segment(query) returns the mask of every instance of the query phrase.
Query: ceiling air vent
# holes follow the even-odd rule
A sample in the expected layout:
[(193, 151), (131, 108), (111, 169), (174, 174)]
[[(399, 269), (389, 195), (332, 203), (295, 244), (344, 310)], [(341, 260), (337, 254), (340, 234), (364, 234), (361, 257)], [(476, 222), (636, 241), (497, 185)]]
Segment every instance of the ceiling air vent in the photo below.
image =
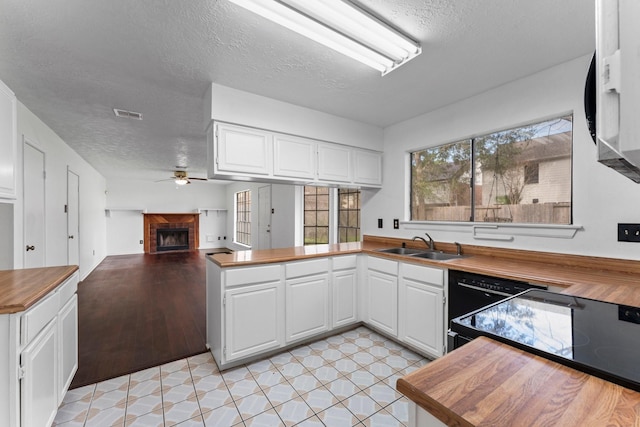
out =
[(141, 113), (130, 111), (114, 108), (113, 110), (115, 114), (117, 117), (126, 118), (137, 120), (142, 120), (143, 116), (142, 113)]

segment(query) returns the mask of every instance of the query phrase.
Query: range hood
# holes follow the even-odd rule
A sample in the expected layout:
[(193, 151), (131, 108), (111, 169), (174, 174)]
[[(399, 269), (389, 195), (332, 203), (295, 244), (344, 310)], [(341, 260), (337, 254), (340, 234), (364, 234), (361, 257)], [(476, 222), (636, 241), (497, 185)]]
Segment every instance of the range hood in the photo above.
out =
[(599, 162), (619, 172), (636, 183), (640, 183), (640, 121), (637, 116), (640, 111), (640, 30), (636, 23), (640, 21), (640, 2), (636, 0), (596, 0), (596, 51), (594, 67), (596, 108), (595, 133)]

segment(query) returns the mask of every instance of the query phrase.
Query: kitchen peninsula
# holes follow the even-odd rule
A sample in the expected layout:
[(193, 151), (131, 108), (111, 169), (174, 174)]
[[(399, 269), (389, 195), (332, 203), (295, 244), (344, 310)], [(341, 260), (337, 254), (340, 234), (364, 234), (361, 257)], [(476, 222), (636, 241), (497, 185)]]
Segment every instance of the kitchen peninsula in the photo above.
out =
[[(399, 380), (396, 388), (413, 401), (410, 412), (413, 425), (457, 425), (462, 426), (497, 425), (491, 414), (505, 412), (506, 425), (518, 425), (518, 420), (536, 420), (536, 410), (541, 424), (550, 420), (561, 422), (570, 419), (576, 420), (576, 425), (631, 425), (640, 418), (640, 393), (625, 388), (487, 338), (482, 338), (456, 350)], [(370, 258), (392, 260), (426, 267), (430, 273), (452, 269), (554, 286), (562, 293), (640, 307), (640, 288), (637, 279), (640, 269), (637, 262), (624, 260), (467, 246), (462, 249), (467, 257), (442, 261), (410, 258), (406, 256), (379, 252), (381, 248), (400, 247), (404, 242), (407, 247), (422, 248), (418, 243), (401, 239), (365, 236), (363, 242), (337, 245), (323, 245), (259, 251), (248, 251), (208, 256), (207, 268), (208, 286), (211, 275), (219, 277), (224, 271), (241, 270), (258, 272), (261, 279), (268, 278), (273, 283), (286, 280), (285, 273), (274, 267), (283, 263), (319, 262), (317, 271), (310, 269), (305, 273), (317, 276), (327, 272), (334, 259), (351, 258), (350, 271), (362, 278), (366, 270), (352, 261)], [(272, 296), (282, 318), (273, 320), (284, 322), (286, 297), (273, 291)], [(208, 308), (217, 308), (217, 316), (223, 311), (219, 309), (227, 303), (218, 288), (217, 299), (208, 297)], [(213, 337), (222, 343), (223, 329), (209, 331), (212, 310), (208, 309), (208, 338)], [(436, 242), (436, 249), (454, 253), (454, 243)], [(366, 320), (359, 305), (355, 319), (345, 325), (355, 325)], [(231, 334), (237, 326), (226, 324), (224, 329)], [(355, 294), (356, 303), (362, 303), (362, 294)], [(325, 283), (320, 276), (311, 282)], [(319, 284), (320, 294), (328, 290)], [(434, 424), (421, 424), (428, 418)], [(263, 288), (256, 288), (256, 292), (265, 292)], [(422, 352), (435, 359), (434, 354)]]

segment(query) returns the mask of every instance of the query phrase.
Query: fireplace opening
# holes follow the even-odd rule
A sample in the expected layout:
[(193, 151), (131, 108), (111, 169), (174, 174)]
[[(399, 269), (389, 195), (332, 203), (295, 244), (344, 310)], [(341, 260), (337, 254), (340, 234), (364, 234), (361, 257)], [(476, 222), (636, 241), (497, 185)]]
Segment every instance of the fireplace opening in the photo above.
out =
[(186, 250), (190, 250), (189, 241), (189, 228), (170, 228), (168, 229), (157, 229), (157, 246), (156, 251), (159, 252), (165, 251)]

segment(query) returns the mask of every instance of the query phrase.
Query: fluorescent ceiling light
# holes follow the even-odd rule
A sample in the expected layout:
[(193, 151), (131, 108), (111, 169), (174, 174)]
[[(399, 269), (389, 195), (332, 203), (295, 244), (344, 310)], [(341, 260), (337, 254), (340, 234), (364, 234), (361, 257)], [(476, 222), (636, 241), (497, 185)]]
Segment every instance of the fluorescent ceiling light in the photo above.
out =
[(299, 0), (229, 0), (244, 8), (361, 62), (379, 71), (384, 75), (422, 53), (420, 45), (383, 22), (349, 2), (344, 0), (325, 0), (321, 1)]

